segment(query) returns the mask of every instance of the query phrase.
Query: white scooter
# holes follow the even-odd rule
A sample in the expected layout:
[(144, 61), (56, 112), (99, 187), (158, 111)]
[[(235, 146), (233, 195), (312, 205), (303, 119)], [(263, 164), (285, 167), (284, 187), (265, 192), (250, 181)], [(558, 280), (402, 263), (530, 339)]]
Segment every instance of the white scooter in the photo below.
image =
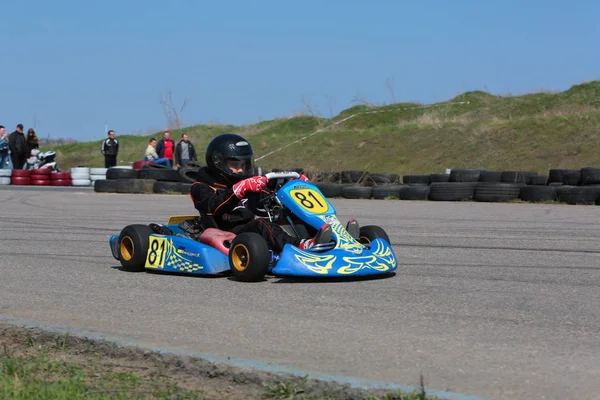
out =
[(34, 169), (47, 168), (52, 171), (61, 172), (57, 167), (57, 163), (58, 162), (54, 161), (56, 154), (54, 151), (41, 152), (35, 148), (31, 153), (31, 156), (27, 159), (25, 164), (24, 169), (29, 170)]

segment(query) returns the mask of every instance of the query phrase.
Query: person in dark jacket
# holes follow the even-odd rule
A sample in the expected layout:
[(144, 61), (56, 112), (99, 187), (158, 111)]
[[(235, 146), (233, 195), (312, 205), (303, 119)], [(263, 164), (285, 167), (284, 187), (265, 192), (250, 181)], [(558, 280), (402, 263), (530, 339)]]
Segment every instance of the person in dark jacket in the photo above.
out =
[[(234, 134), (223, 134), (214, 138), (209, 144), (206, 150), (206, 166), (199, 169), (196, 180), (190, 190), (190, 196), (195, 207), (200, 212), (200, 223), (201, 229), (214, 228), (232, 232), (236, 234), (244, 232), (255, 232), (262, 236), (273, 251), (280, 253), (287, 242), (302, 249), (307, 249), (317, 244), (328, 243), (332, 238), (332, 227), (328, 224), (324, 224), (313, 238), (307, 239), (301, 239), (291, 236), (279, 226), (263, 218), (258, 218), (248, 209), (244, 206), (243, 201), (248, 193), (260, 193), (266, 185), (268, 180), (265, 176), (258, 176), (254, 175), (253, 151), (249, 143), (241, 136)], [(307, 181), (306, 177), (302, 174), (301, 179)]]
[(188, 135), (184, 133), (181, 140), (177, 144), (175, 150), (175, 155), (174, 157), (177, 167), (183, 167), (187, 166), (190, 161), (197, 161), (196, 151), (192, 143), (189, 139)]
[(115, 133), (113, 129), (108, 132), (108, 138), (102, 142), (101, 151), (105, 158), (105, 168), (115, 167), (117, 163), (117, 157), (119, 149), (119, 144), (115, 137)]
[(9, 142), (10, 154), (13, 165), (13, 169), (17, 169), (18, 170), (23, 169), (27, 158), (28, 158), (26, 141), (25, 137), (23, 133), (23, 124), (18, 124), (15, 131), (9, 136)]
[(35, 149), (39, 149), (39, 140), (34, 129), (30, 128), (27, 133), (26, 141), (27, 153), (27, 157), (31, 156), (31, 151)]

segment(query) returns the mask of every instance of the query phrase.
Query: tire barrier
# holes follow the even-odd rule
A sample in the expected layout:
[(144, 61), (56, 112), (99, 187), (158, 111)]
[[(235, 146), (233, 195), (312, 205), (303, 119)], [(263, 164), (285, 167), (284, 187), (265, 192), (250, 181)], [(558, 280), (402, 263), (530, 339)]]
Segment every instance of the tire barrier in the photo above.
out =
[[(446, 173), (416, 174), (401, 175), (394, 173), (372, 172), (362, 170), (328, 171), (305, 171), (300, 168), (273, 168), (272, 172), (283, 171), (293, 171), (306, 174), (309, 178), (327, 198), (367, 199), (413, 201), (468, 201), (493, 203), (508, 202), (585, 204), (600, 204), (600, 168), (585, 167), (579, 170), (563, 169), (550, 169), (547, 175), (540, 175), (536, 172), (524, 171), (491, 171), (481, 168), (469, 168), (453, 169)], [(108, 168), (104, 179), (94, 179), (92, 184), (97, 193), (142, 193), (165, 194), (188, 194), (200, 167), (186, 167), (174, 170), (160, 166), (146, 164), (137, 169)], [(98, 172), (90, 169), (90, 177)], [(30, 179), (27, 175), (16, 179)]]

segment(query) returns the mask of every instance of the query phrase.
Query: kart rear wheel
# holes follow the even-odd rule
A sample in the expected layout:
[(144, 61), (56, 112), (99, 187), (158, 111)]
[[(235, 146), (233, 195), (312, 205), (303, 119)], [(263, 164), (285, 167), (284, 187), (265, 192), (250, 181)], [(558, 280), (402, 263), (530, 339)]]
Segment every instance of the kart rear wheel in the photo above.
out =
[(270, 259), (270, 254), (268, 246), (265, 240), (261, 236), (256, 233), (250, 232), (245, 232), (237, 235), (232, 242), (229, 251), (229, 264), (234, 277), (238, 280), (246, 282), (254, 282), (263, 280), (268, 271)]
[(149, 245), (149, 236), (154, 232), (146, 225), (135, 224), (126, 226), (120, 233), (118, 244), (118, 249), (119, 259), (124, 269), (131, 272), (140, 272), (145, 270), (145, 263)]
[(371, 243), (375, 239), (380, 238), (385, 240), (389, 244), (391, 244), (390, 240), (385, 230), (378, 226), (371, 225), (369, 226), (364, 226), (360, 228), (359, 241), (363, 244), (367, 244)]

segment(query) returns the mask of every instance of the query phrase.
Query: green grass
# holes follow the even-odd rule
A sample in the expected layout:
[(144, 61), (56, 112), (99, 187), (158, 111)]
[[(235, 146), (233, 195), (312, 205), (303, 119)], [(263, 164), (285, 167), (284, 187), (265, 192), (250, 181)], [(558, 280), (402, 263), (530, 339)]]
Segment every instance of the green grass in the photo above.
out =
[(6, 399), (41, 400), (51, 399), (56, 400), (88, 399), (92, 400), (127, 399), (204, 399), (201, 395), (195, 392), (184, 389), (172, 384), (150, 381), (145, 381), (136, 374), (125, 372), (116, 372), (100, 368), (92, 371), (85, 369), (74, 363), (62, 361), (47, 355), (23, 356), (14, 356), (5, 354), (0, 360), (0, 398)]
[[(392, 172), (400, 174), (445, 172), (445, 168), (461, 168), (482, 167), (492, 170), (521, 170), (545, 173), (551, 168), (578, 169), (585, 166), (598, 166), (600, 123), (600, 80), (577, 85), (561, 93), (535, 93), (518, 96), (498, 96), (479, 91), (465, 93), (450, 100), (425, 107), (414, 103), (397, 103), (374, 108), (361, 105), (345, 110), (332, 119), (304, 116), (277, 119), (244, 126), (218, 125), (199, 125), (171, 131), (174, 138), (178, 139), (184, 131), (189, 134), (202, 159), (204, 149), (212, 137), (223, 132), (237, 132), (249, 138), (258, 157), (322, 128), (326, 130), (261, 160), (257, 164), (267, 169), (301, 167), (314, 170), (367, 170), (371, 172)], [(57, 161), (63, 169), (78, 165), (87, 166), (103, 166), (103, 159), (100, 153), (100, 141), (58, 146), (54, 148), (58, 153)], [(142, 158), (149, 136), (119, 136), (121, 151), (118, 164), (125, 164)], [(326, 128), (337, 121), (359, 112), (386, 110), (390, 112), (358, 115), (332, 128)]]

